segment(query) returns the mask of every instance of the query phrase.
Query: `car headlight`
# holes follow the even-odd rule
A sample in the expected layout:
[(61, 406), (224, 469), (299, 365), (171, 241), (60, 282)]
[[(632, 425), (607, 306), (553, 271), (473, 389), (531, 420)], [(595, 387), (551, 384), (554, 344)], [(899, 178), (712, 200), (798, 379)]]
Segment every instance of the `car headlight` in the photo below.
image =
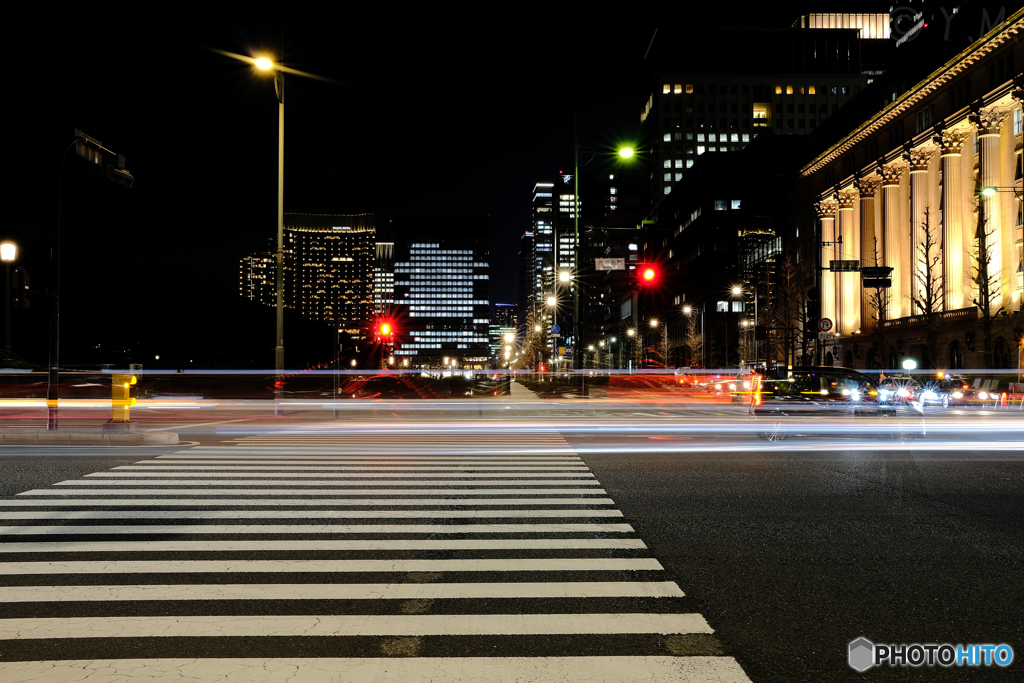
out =
[(860, 392), (856, 390), (854, 390), (851, 392), (851, 396), (855, 399), (859, 398)]
[(850, 394), (850, 391), (847, 389), (843, 389), (842, 391), (842, 395), (847, 396), (851, 395)]
[(736, 389), (736, 384), (734, 383), (730, 383), (729, 386), (730, 391), (735, 391)]
[(978, 393), (978, 397), (983, 400), (987, 399), (988, 398), (988, 394), (983, 391)]
[(718, 390), (721, 390), (722, 386), (721, 384), (715, 384), (715, 388)]
[(961, 392), (952, 392), (952, 397), (956, 399), (959, 399), (963, 397), (963, 393)]
[(750, 389), (750, 382), (748, 381), (743, 381), (744, 389)]
[(907, 389), (903, 388), (899, 388), (896, 393), (900, 397), (907, 397), (911, 394), (910, 393)]
[(931, 391), (925, 391), (923, 394), (923, 398), (930, 399), (937, 399), (937, 395), (935, 392)]

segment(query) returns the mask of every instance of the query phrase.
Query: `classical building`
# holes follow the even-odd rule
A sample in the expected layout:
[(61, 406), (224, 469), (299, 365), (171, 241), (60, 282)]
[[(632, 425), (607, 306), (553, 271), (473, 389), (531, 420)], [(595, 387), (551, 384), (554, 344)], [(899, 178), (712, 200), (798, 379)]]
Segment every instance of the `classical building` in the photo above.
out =
[[(801, 174), (810, 184), (819, 247), (821, 316), (833, 320), (835, 338), (822, 340), (817, 356), (823, 362), (861, 368), (896, 368), (910, 358), (923, 368), (1018, 367), (1015, 336), (1019, 333), (1024, 283), (1022, 233), (1022, 83), (1019, 69), (1024, 65), (1024, 20), (1020, 9), (968, 47), (891, 101), (801, 168)], [(858, 267), (891, 267), (891, 287), (865, 288)]]

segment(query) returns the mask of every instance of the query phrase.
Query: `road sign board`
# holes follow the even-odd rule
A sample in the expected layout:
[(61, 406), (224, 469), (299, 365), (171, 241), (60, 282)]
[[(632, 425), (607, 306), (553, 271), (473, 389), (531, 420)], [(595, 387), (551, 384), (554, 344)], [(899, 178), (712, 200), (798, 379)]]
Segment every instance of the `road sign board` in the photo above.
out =
[(861, 270), (859, 260), (831, 260), (829, 270), (832, 272), (849, 272)]
[(573, 357), (573, 350), (574, 350), (572, 346), (559, 346), (558, 349), (558, 355), (566, 357)]
[(818, 327), (819, 331), (824, 332), (830, 332), (833, 327), (833, 321), (828, 318), (821, 318), (818, 322)]
[(831, 332), (818, 332), (818, 339), (822, 341), (831, 341), (835, 339), (835, 334)]
[(625, 258), (595, 258), (595, 270), (600, 271), (604, 271), (625, 270)]
[(863, 278), (886, 278), (890, 276), (893, 270), (893, 267), (886, 267), (863, 267), (860, 272)]
[(560, 326), (556, 324), (552, 326), (550, 331), (556, 334), (560, 332)]
[(883, 288), (890, 288), (892, 284), (891, 278), (869, 278), (862, 280), (862, 286), (866, 288), (874, 288), (878, 289)]

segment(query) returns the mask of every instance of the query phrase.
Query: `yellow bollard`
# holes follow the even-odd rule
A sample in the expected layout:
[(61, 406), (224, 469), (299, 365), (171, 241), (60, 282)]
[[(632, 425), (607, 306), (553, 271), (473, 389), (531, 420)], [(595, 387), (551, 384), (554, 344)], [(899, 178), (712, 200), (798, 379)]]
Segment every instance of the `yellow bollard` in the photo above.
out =
[(134, 395), (135, 391), (133, 387), (137, 384), (137, 376), (130, 374), (112, 374), (112, 423), (128, 423), (130, 407), (136, 405), (137, 400)]

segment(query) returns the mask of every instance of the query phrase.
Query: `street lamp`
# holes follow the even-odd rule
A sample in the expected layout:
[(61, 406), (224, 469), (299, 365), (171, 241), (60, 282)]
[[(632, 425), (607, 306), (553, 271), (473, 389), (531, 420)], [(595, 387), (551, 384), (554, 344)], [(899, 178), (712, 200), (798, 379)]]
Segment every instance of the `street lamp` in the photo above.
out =
[(504, 334), (504, 340), (509, 343), (511, 343), (515, 338), (515, 334), (511, 332)]
[(555, 297), (553, 296), (549, 296), (546, 300), (547, 305), (550, 306), (554, 307), (555, 306), (557, 302)]
[(16, 259), (17, 251), (17, 247), (13, 242), (7, 241), (0, 245), (0, 259), (4, 262), (5, 269), (5, 349), (9, 351), (11, 347), (11, 326), (10, 315), (11, 293), (10, 289), (11, 285), (11, 279), (10, 264)]
[(561, 271), (559, 274), (559, 280), (562, 282), (568, 282), (571, 278), (571, 274), (567, 271)]
[[(284, 354), (283, 333), (284, 309), (283, 218), (284, 172), (284, 86), (285, 72), (318, 80), (333, 82), (329, 79), (287, 67), (265, 56), (253, 57), (214, 49), (214, 51), (237, 60), (250, 64), (258, 71), (273, 75), (276, 95), (279, 103), (278, 148), (278, 192), (277, 223), (278, 227), (276, 260), (276, 328), (275, 365), (276, 374), (280, 376), (284, 369)], [(283, 412), (279, 406), (275, 406), (275, 413), (279, 414)]]

